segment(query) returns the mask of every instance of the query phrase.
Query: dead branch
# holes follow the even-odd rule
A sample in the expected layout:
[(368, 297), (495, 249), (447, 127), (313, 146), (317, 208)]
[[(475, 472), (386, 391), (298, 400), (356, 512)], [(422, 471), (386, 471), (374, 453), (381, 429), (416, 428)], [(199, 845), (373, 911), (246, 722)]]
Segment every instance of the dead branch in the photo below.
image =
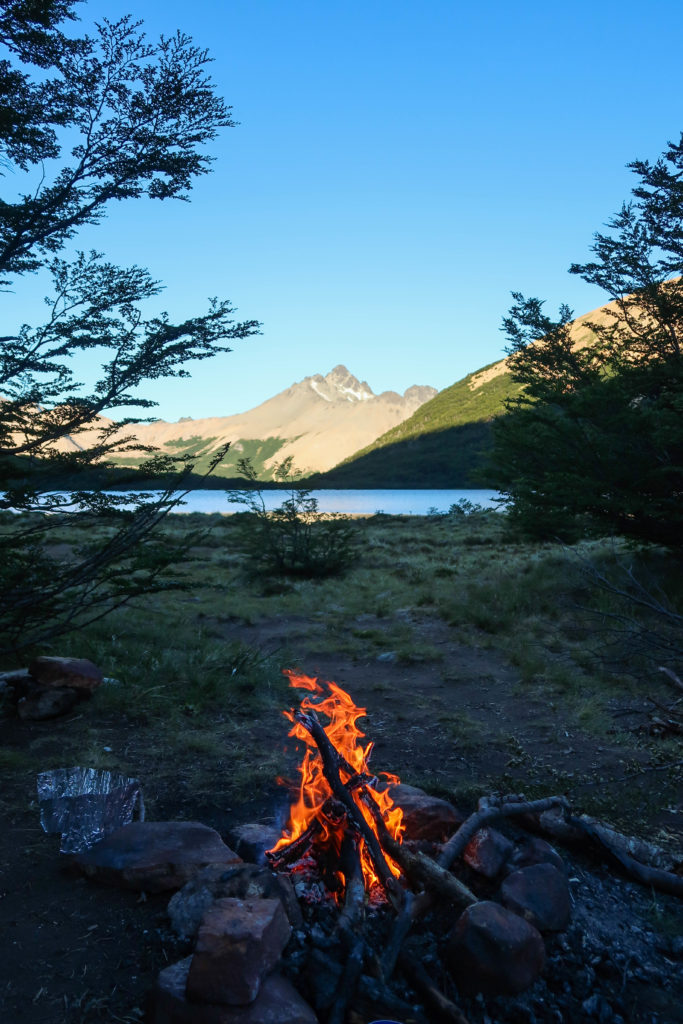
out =
[(666, 675), (667, 677), (678, 689), (683, 690), (683, 681), (670, 669), (664, 666), (659, 666), (658, 671)]
[(539, 831), (566, 845), (592, 850), (596, 848), (607, 854), (610, 859), (617, 862), (629, 876), (640, 883), (683, 898), (683, 875), (677, 873), (681, 865), (664, 851), (642, 840), (624, 835), (585, 815), (574, 817), (543, 813), (532, 818)]
[(444, 846), (438, 860), (438, 865), (448, 870), (457, 857), (461, 856), (473, 836), (487, 823), (501, 817), (510, 817), (528, 814), (539, 814), (554, 807), (562, 807), (568, 810), (569, 804), (563, 796), (555, 796), (533, 801), (527, 801), (518, 794), (500, 798), (482, 798), (479, 802), (479, 809), (466, 820)]
[(624, 868), (630, 876), (643, 884), (671, 894), (683, 898), (683, 876), (661, 868), (642, 863), (623, 848), (622, 841), (629, 838), (624, 837), (603, 825), (582, 815), (578, 820), (579, 826), (590, 838), (594, 840)]
[(431, 978), (422, 964), (407, 953), (402, 953), (399, 959), (401, 968), (410, 981), (416, 992), (424, 998), (426, 1004), (443, 1020), (453, 1024), (469, 1024), (468, 1020), (459, 1008), (441, 992)]
[(478, 901), (476, 896), (458, 879), (432, 859), (421, 852), (413, 853), (406, 848), (391, 836), (386, 827), (379, 809), (371, 792), (366, 787), (362, 795), (362, 799), (373, 815), (383, 847), (402, 869), (410, 881), (421, 886), (427, 886), (458, 906), (466, 907)]

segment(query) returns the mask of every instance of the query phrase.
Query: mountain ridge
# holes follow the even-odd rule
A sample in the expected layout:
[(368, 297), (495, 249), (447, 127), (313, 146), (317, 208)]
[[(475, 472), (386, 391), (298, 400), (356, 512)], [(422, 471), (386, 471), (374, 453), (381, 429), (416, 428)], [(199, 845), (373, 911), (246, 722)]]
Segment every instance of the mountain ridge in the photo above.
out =
[[(506, 399), (520, 394), (521, 386), (513, 381), (507, 356), (474, 371), (438, 393), (410, 416), (325, 473), (312, 476), (309, 481), (315, 487), (469, 487), (488, 483), (482, 477), (482, 465), (491, 442), (491, 424), (494, 418), (504, 413)], [(605, 325), (613, 316), (618, 303), (610, 302), (574, 319), (569, 327), (574, 347), (581, 348), (591, 344), (596, 335), (590, 324)]]
[[(217, 449), (229, 441), (232, 447), (217, 472), (220, 476), (236, 476), (238, 459), (249, 456), (262, 480), (271, 479), (277, 463), (288, 457), (302, 473), (324, 472), (408, 417), (438, 392), (435, 388), (425, 385), (412, 385), (402, 395), (388, 390), (375, 395), (366, 381), (360, 381), (341, 363), (326, 374), (314, 374), (292, 385), (246, 412), (223, 417), (181, 418), (173, 423), (161, 420), (125, 428), (139, 447), (113, 457), (112, 461), (119, 466), (135, 467), (145, 460), (144, 446), (152, 446), (170, 454), (186, 454), (197, 458), (197, 471), (201, 473)], [(70, 440), (73, 447), (93, 441), (96, 431), (92, 430)]]

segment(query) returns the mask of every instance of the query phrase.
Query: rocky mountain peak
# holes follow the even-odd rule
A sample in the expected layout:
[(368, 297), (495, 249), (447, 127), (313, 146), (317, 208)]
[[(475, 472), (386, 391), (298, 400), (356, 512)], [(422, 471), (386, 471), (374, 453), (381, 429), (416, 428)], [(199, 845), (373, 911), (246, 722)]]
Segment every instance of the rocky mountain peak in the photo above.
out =
[(334, 402), (342, 401), (355, 402), (367, 401), (376, 397), (367, 382), (360, 382), (344, 365), (340, 364), (335, 367), (325, 376), (318, 374), (305, 379), (308, 384), (316, 394), (327, 401)]

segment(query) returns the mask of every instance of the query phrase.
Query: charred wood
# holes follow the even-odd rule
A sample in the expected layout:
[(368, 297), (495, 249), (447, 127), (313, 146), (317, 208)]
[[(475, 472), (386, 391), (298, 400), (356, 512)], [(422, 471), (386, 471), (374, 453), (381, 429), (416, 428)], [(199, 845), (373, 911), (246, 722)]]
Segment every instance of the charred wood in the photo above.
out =
[(442, 993), (421, 963), (406, 952), (402, 952), (399, 959), (400, 967), (416, 991), (424, 1000), (427, 1006), (434, 1011), (441, 1020), (454, 1024), (469, 1024), (468, 1019), (457, 1006)]
[(295, 719), (308, 731), (319, 750), (322, 762), (324, 775), (335, 797), (344, 805), (349, 818), (365, 841), (376, 872), (388, 896), (394, 904), (402, 902), (402, 893), (387, 864), (378, 840), (340, 777), (340, 765), (343, 761), (325, 733), (324, 729), (313, 712), (299, 712), (295, 713)]
[(337, 991), (328, 1020), (328, 1024), (343, 1024), (347, 1009), (353, 998), (362, 973), (365, 955), (365, 942), (364, 938), (358, 938), (354, 944), (347, 958)]
[(337, 927), (342, 936), (353, 936), (356, 930), (363, 920), (365, 908), (365, 886), (362, 869), (360, 847), (360, 835), (354, 830), (347, 830), (343, 839), (340, 854), (340, 869), (345, 879), (345, 894), (344, 905), (339, 918)]
[(409, 1020), (415, 1024), (433, 1024), (417, 1008), (399, 997), (389, 988), (379, 980), (364, 974), (360, 979), (357, 990), (358, 994), (358, 1001), (362, 1000), (367, 1003), (372, 1017), (390, 1014), (405, 1021)]

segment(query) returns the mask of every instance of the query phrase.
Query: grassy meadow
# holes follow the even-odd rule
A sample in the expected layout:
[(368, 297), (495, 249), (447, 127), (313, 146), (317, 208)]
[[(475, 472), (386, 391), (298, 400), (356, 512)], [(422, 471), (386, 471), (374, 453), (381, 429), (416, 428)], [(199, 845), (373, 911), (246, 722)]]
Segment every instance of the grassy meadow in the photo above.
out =
[[(198, 818), (218, 827), (249, 818), (267, 820), (279, 798), (278, 776), (293, 776), (295, 756), (286, 746), (287, 724), (280, 712), (296, 702), (281, 671), (289, 666), (339, 682), (367, 709), (366, 732), (376, 743), (374, 769), (396, 771), (403, 780), (470, 804), (490, 789), (522, 791), (531, 796), (566, 791), (575, 805), (639, 834), (648, 832), (665, 845), (681, 832), (682, 737), (651, 734), (652, 699), (668, 704), (676, 694), (657, 666), (665, 662), (680, 673), (680, 621), (611, 592), (629, 587), (628, 569), (669, 610), (682, 600), (680, 566), (662, 550), (641, 551), (613, 541), (589, 541), (571, 548), (523, 541), (511, 534), (504, 514), (478, 512), (417, 518), (379, 515), (352, 521), (353, 558), (345, 573), (321, 580), (285, 579), (254, 574), (244, 546), (245, 516), (172, 515), (162, 528), (171, 543), (197, 534), (175, 577), (184, 587), (141, 599), (40, 652), (92, 658), (110, 680), (65, 718), (30, 724), (6, 715), (0, 723), (0, 766), (10, 791), (32, 792), (35, 771), (74, 764), (116, 769), (141, 779), (150, 817)], [(63, 549), (92, 539), (92, 528), (70, 522)]]

